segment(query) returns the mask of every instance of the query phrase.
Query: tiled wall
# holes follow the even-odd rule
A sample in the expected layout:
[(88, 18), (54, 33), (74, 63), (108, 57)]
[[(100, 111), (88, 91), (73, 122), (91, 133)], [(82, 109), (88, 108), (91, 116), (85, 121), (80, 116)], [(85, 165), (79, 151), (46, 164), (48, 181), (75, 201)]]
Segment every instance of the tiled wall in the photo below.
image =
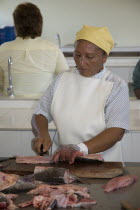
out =
[[(80, 29), (83, 24), (101, 26), (105, 26), (109, 27), (116, 42), (118, 46), (140, 46), (140, 27), (139, 22), (140, 18), (140, 14), (139, 10), (140, 6), (140, 0), (40, 0), (28, 0), (28, 2), (32, 2), (38, 5), (42, 12), (44, 21), (43, 36), (57, 43), (56, 34), (59, 33), (61, 37), (62, 45), (70, 43), (73, 43), (76, 32)], [(0, 26), (11, 25), (13, 24), (12, 17), (12, 13), (17, 4), (26, 1), (24, 0), (0, 0)]]

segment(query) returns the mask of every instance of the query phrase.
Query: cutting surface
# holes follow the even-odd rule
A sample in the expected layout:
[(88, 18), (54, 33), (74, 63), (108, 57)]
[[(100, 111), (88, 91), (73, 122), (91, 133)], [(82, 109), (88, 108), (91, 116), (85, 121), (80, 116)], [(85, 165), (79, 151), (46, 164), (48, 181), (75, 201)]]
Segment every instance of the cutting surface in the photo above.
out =
[(78, 162), (74, 162), (76, 163), (70, 165), (67, 163), (48, 164), (23, 164), (16, 163), (15, 159), (10, 160), (4, 161), (4, 162), (0, 164), (5, 164), (5, 165), (2, 169), (3, 172), (8, 173), (13, 173), (17, 174), (22, 175), (30, 174), (34, 172), (35, 165), (56, 167), (69, 169), (70, 173), (78, 177), (87, 178), (112, 178), (117, 176), (123, 174), (123, 166), (121, 162), (100, 162), (96, 161), (87, 163)]
[[(136, 208), (140, 207), (140, 201), (139, 197), (140, 189), (140, 163), (139, 165), (137, 164), (131, 163), (125, 167), (124, 170), (124, 175), (129, 174), (137, 175), (139, 180), (135, 183), (125, 188), (120, 189), (109, 193), (105, 193), (102, 188), (102, 185), (107, 183), (109, 179), (99, 179), (81, 178), (84, 184), (80, 184), (78, 185), (86, 186), (90, 190), (91, 198), (97, 200), (97, 204), (91, 207), (85, 209), (92, 210), (120, 210), (121, 208), (121, 201), (124, 200), (129, 202)], [(30, 200), (31, 196), (26, 194), (27, 193), (19, 193), (19, 197), (14, 200), (15, 205), (25, 201)], [(7, 167), (8, 169), (8, 164), (10, 164), (11, 160), (0, 163), (6, 165), (7, 163)], [(23, 209), (30, 210), (36, 209), (31, 206), (25, 208)], [(64, 208), (59, 208), (59, 210), (64, 210)], [(79, 208), (73, 208), (73, 210), (77, 210)], [(28, 169), (27, 172), (32, 171)], [(28, 166), (29, 168), (31, 167), (29, 164)], [(66, 208), (70, 210), (72, 208)], [(31, 166), (34, 168), (36, 166)], [(19, 210), (22, 208), (18, 208)]]

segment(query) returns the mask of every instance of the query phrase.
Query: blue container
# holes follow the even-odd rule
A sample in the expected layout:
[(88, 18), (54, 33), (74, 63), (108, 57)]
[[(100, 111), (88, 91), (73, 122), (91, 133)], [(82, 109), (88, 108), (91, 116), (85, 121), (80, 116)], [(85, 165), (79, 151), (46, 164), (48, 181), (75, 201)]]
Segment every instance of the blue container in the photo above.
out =
[(7, 26), (1, 29), (0, 30), (0, 45), (5, 42), (11, 41), (15, 39), (16, 37), (15, 33), (14, 26)]
[(5, 41), (5, 29), (3, 28), (1, 29), (0, 30), (0, 44), (4, 43)]

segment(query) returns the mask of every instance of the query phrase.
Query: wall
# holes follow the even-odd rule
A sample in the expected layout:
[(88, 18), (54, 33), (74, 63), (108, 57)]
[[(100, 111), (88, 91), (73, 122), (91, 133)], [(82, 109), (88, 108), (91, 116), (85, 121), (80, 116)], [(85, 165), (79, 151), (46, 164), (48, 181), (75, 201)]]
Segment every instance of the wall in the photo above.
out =
[[(30, 156), (35, 155), (34, 151), (31, 148), (31, 139), (35, 138), (34, 137), (31, 131), (29, 130), (20, 131), (20, 130), (11, 131), (7, 129), (8, 130), (1, 130), (0, 128), (0, 151), (1, 157), (21, 156)], [(140, 154), (139, 150), (140, 146), (140, 133), (139, 131), (135, 132), (131, 131), (131, 132), (125, 134), (122, 140), (122, 144), (123, 158), (124, 162), (140, 162)], [(50, 131), (51, 140), (52, 139), (53, 139), (55, 135), (55, 131)], [(4, 139), (4, 141), (1, 140)], [(16, 144), (16, 148), (15, 146)]]
[[(80, 29), (83, 24), (101, 26), (108, 26), (118, 46), (140, 46), (140, 22), (139, 24), (140, 16), (140, 0), (40, 0), (28, 0), (28, 2), (32, 2), (38, 5), (42, 12), (44, 20), (44, 25), (43, 32), (42, 36), (57, 43), (56, 37), (56, 33), (60, 34), (62, 42), (62, 45), (70, 43), (73, 43), (76, 31)], [(11, 25), (13, 24), (12, 17), (12, 13), (17, 4), (26, 1), (24, 0), (0, 0), (0, 26)]]

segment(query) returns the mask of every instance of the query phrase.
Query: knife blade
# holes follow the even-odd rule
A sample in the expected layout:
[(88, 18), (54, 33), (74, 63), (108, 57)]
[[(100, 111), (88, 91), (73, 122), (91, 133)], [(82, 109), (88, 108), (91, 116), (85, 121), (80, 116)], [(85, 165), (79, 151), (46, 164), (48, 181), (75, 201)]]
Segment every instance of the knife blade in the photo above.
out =
[(0, 162), (6, 161), (7, 160), (16, 159), (16, 156), (12, 156), (14, 157), (0, 157)]

